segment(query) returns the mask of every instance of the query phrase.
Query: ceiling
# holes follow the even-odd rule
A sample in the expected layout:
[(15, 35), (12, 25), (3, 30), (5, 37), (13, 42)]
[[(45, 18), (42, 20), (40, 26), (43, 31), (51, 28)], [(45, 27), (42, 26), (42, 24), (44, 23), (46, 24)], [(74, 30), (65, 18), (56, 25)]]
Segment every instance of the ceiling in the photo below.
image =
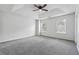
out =
[[(36, 11), (32, 11), (36, 9), (37, 8), (32, 5), (34, 4), (0, 4), (0, 10), (3, 11), (15, 13), (20, 14), (24, 16), (28, 15), (29, 13), (29, 15), (32, 14), (38, 14), (38, 11), (34, 12)], [(49, 10), (47, 11), (53, 11), (51, 12), (55, 14), (56, 13), (57, 15), (57, 12), (60, 13), (65, 12), (74, 11), (76, 9), (74, 8), (79, 8), (79, 5), (75, 4), (49, 4), (44, 8), (47, 9)], [(58, 11), (59, 11), (60, 12), (58, 12)], [(44, 13), (45, 13), (45, 12), (44, 11)]]

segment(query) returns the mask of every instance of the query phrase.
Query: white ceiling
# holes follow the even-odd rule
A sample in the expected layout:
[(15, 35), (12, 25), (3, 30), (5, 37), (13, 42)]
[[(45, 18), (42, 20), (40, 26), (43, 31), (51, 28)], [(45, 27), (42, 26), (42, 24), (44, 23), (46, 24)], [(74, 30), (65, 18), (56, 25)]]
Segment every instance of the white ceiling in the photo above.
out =
[[(28, 8), (26, 7), (33, 9), (37, 9), (32, 5), (34, 4), (0, 4), (0, 10), (10, 11), (14, 10), (15, 11), (22, 8)], [(77, 6), (79, 5), (71, 4), (48, 4), (45, 8), (49, 10), (56, 8), (61, 8), (69, 10), (73, 9)]]
[[(29, 14), (29, 15), (32, 14), (38, 14), (38, 12), (36, 12), (32, 11), (36, 9), (37, 8), (32, 5), (34, 4), (0, 4), (0, 10), (4, 11), (9, 12), (17, 13), (25, 16)], [(52, 10), (52, 12), (56, 13), (58, 9), (59, 11), (60, 9), (60, 13), (63, 12), (74, 11), (76, 9), (74, 8), (79, 8), (79, 5), (73, 4), (49, 4), (44, 8), (47, 9), (50, 11)]]

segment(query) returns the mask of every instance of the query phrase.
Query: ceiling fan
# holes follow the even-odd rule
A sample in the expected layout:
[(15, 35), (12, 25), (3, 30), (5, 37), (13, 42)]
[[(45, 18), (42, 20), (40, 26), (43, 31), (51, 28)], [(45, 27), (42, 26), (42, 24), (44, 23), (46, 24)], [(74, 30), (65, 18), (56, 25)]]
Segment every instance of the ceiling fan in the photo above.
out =
[(39, 11), (37, 10), (44, 11), (49, 11), (46, 9), (42, 9), (44, 8), (48, 5), (46, 4), (34, 4), (35, 7), (39, 9), (33, 10), (34, 11)]

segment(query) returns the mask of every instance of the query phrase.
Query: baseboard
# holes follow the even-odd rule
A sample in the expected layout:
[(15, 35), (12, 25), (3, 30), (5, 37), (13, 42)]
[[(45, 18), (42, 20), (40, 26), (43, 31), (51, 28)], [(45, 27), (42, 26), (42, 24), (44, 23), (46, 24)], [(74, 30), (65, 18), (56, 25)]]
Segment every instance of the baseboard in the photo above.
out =
[(34, 36), (34, 34), (30, 34), (32, 35), (25, 35), (13, 38), (4, 40), (2, 41), (0, 41), (0, 43), (11, 41), (16, 40), (23, 38), (30, 37)]
[[(62, 38), (58, 38), (49, 36), (39, 35), (41, 36), (50, 38), (57, 39), (63, 40)], [(64, 39), (64, 40), (69, 41), (71, 41), (75, 43), (75, 41), (73, 40)]]

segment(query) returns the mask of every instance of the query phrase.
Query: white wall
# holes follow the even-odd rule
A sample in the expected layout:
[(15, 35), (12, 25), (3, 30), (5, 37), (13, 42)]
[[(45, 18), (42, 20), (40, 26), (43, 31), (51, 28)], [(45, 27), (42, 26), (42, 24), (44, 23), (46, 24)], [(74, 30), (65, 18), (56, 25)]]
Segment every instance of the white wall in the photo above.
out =
[(2, 34), (3, 30), (2, 19), (3, 14), (2, 13), (1, 11), (0, 14), (0, 39), (2, 39), (2, 35), (3, 33)]
[[(66, 15), (55, 17), (50, 18), (50, 17), (46, 19), (42, 20), (41, 19), (41, 23), (47, 24), (46, 25), (46, 29), (47, 27), (46, 31), (42, 31), (41, 29), (41, 35), (49, 36), (52, 37), (64, 39), (73, 40), (75, 41), (75, 13), (71, 13)], [(66, 33), (65, 34), (63, 33), (56, 33), (56, 22), (59, 21), (63, 20), (66, 19)]]
[(13, 40), (20, 38), (22, 38), (32, 36), (35, 34), (35, 21), (34, 17), (27, 15), (29, 16), (23, 16), (19, 14), (15, 13), (9, 12), (0, 11), (0, 42), (6, 41)]

